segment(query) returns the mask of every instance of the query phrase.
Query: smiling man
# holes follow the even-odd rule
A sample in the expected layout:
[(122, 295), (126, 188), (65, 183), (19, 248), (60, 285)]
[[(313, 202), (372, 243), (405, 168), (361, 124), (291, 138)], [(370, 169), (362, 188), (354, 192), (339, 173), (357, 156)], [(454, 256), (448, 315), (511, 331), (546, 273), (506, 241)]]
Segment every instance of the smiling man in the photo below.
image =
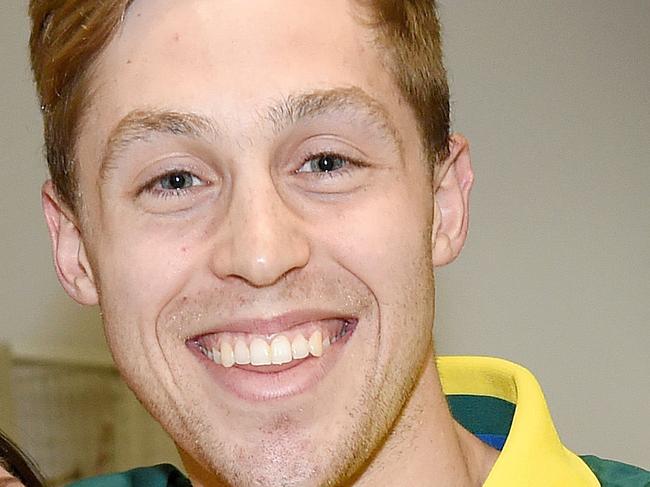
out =
[[(43, 203), (59, 279), (68, 293), (81, 304), (100, 304), (109, 348), (126, 383), (177, 444), (192, 486), (438, 485), (600, 485), (594, 472), (609, 465), (589, 458), (592, 468), (560, 445), (537, 384), (525, 370), (506, 362), (488, 359), (434, 358), (432, 331), (434, 315), (434, 269), (456, 258), (467, 235), (468, 200), (473, 178), (467, 143), (460, 135), (449, 135), (449, 101), (434, 5), (431, 1), (165, 0), (32, 0), (32, 62), (43, 109), (48, 160), (52, 177), (43, 187)], [(188, 480), (170, 466), (160, 466), (87, 481), (83, 485), (186, 485)]]

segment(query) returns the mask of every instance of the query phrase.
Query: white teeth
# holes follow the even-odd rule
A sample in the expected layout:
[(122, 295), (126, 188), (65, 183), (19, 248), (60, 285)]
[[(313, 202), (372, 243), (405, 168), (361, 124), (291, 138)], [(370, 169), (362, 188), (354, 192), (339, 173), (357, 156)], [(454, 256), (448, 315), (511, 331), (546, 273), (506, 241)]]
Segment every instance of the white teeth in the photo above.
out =
[(223, 366), (227, 368), (232, 367), (235, 363), (234, 352), (232, 347), (229, 342), (224, 340), (221, 344), (220, 352), (221, 356), (221, 362)]
[(299, 333), (293, 340), (291, 344), (292, 351), (292, 355), (294, 359), (301, 359), (306, 358), (309, 354), (309, 342), (305, 339), (303, 335)]
[(250, 363), (253, 365), (271, 365), (271, 348), (264, 339), (256, 338), (251, 341), (250, 347)]
[(282, 334), (276, 335), (270, 343), (266, 339), (259, 337), (253, 338), (249, 346), (245, 339), (240, 336), (236, 337), (233, 346), (231, 338), (223, 337), (219, 346), (209, 349), (202, 344), (199, 345), (200, 349), (210, 360), (227, 368), (237, 365), (245, 365), (250, 364), (256, 366), (273, 365), (281, 365), (296, 360), (307, 358), (308, 356), (321, 357), (328, 348), (347, 334), (348, 329), (345, 325), (339, 333), (331, 337), (327, 332), (323, 338), (323, 332), (319, 329), (315, 330), (307, 340), (303, 334), (299, 332), (295, 334), (293, 340)]
[(323, 350), (323, 341), (322, 334), (320, 330), (315, 330), (312, 334), (309, 339), (309, 346), (310, 352), (313, 356), (318, 357), (322, 356)]
[(235, 363), (239, 365), (243, 365), (250, 364), (251, 361), (250, 356), (250, 352), (249, 348), (243, 340), (239, 339), (235, 341), (234, 352), (234, 357)]
[(221, 364), (221, 354), (219, 350), (215, 347), (213, 347), (211, 351), (211, 355), (207, 355), (217, 364)]
[(283, 335), (279, 335), (272, 340), (271, 347), (271, 360), (273, 364), (281, 365), (287, 363), (291, 362), (292, 358), (292, 352), (291, 345), (287, 337)]

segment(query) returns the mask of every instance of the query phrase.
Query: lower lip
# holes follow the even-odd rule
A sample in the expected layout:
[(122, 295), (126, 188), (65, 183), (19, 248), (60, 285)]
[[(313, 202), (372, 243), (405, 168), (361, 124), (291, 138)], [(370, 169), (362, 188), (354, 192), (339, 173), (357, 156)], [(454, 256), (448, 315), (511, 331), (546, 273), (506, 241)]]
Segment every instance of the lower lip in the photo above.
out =
[(320, 383), (339, 360), (346, 344), (353, 334), (353, 330), (344, 337), (336, 342), (326, 349), (321, 357), (311, 357), (300, 360), (296, 360), (283, 366), (256, 367), (250, 366), (235, 366), (228, 368), (215, 364), (196, 348), (190, 347), (192, 351), (206, 368), (212, 379), (226, 390), (243, 400), (258, 402), (285, 398), (303, 393)]

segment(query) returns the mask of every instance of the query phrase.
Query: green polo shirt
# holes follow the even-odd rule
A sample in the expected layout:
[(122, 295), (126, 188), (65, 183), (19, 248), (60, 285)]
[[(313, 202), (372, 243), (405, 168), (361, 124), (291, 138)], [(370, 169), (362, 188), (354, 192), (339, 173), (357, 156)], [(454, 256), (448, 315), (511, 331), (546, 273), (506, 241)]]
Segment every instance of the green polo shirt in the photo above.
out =
[[(599, 487), (650, 487), (650, 472), (631, 466), (590, 456), (577, 456), (561, 444), (540, 387), (533, 375), (523, 367), (504, 360), (485, 357), (438, 357), (437, 363), (443, 388), (453, 415), (458, 422), (475, 435), (501, 452), (483, 487)], [(172, 465), (160, 465), (152, 467), (136, 469), (121, 473), (91, 478), (72, 484), (75, 487), (187, 487), (191, 485), (188, 479)]]

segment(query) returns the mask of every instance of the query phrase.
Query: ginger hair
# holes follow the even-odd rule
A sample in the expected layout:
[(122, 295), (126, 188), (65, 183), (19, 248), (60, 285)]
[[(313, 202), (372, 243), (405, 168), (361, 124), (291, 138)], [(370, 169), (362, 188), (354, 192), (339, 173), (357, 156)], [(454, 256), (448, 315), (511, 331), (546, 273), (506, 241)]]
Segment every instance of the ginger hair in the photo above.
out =
[(80, 121), (87, 96), (93, 63), (109, 42), (122, 20), (128, 7), (132, 0), (30, 0), (29, 13), (31, 19), (30, 56), (44, 123), (45, 152), (49, 170), (56, 191), (63, 203), (73, 210), (77, 208), (78, 192), (77, 164), (75, 163), (76, 143)]
[[(95, 61), (106, 47), (119, 27), (132, 0), (30, 0), (29, 9), (32, 28), (30, 40), (31, 64), (43, 115), (44, 125), (45, 152), (49, 170), (56, 192), (66, 206), (75, 212), (79, 199), (76, 153), (76, 143), (81, 119), (88, 100), (89, 87)], [(418, 122), (425, 155), (433, 165), (446, 157), (449, 132), (449, 93), (442, 54), (439, 24), (435, 0), (357, 0), (357, 4), (362, 7), (363, 19), (375, 33), (376, 42), (387, 52), (386, 64), (402, 94), (413, 110)]]

